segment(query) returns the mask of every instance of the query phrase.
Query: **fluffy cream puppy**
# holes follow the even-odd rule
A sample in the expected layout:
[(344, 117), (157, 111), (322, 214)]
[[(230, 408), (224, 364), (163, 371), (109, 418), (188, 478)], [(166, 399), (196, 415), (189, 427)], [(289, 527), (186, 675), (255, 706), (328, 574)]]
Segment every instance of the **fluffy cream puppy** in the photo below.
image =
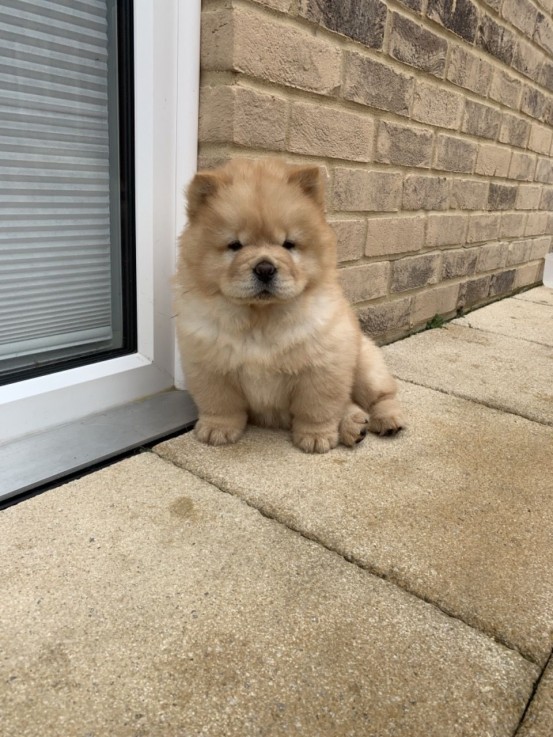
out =
[(188, 225), (181, 238), (179, 265), (174, 281), (177, 332), (187, 384), (200, 413), (195, 431), (199, 440), (214, 445), (237, 442), (249, 422), (263, 426), (291, 429), (293, 442), (304, 451), (324, 453), (341, 443), (350, 447), (362, 440), (368, 429), (381, 435), (396, 433), (404, 423), (394, 380), (387, 369), (380, 351), (361, 331), (357, 319), (340, 288), (336, 263), (336, 235), (325, 220), (323, 184), (318, 167), (291, 166), (273, 158), (255, 161), (235, 159), (220, 169), (197, 173), (188, 190)]

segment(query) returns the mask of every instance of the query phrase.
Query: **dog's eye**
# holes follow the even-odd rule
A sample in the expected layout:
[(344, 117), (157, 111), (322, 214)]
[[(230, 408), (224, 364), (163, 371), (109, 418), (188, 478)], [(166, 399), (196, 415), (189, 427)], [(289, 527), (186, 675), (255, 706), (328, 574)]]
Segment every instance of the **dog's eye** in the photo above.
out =
[(285, 240), (283, 244), (282, 243), (283, 247), (289, 250), (293, 249), (295, 247), (295, 243), (289, 240)]
[(228, 244), (228, 248), (233, 251), (237, 251), (241, 249), (243, 246), (241, 242), (239, 241), (235, 241)]

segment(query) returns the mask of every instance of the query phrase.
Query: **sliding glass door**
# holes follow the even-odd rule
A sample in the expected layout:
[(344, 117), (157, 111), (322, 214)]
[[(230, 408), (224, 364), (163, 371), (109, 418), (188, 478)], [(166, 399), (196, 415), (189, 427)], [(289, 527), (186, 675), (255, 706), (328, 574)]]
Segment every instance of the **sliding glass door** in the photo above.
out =
[(113, 0), (4, 0), (0, 5), (0, 383), (5, 384), (135, 351), (136, 347), (136, 310), (135, 306), (132, 3)]

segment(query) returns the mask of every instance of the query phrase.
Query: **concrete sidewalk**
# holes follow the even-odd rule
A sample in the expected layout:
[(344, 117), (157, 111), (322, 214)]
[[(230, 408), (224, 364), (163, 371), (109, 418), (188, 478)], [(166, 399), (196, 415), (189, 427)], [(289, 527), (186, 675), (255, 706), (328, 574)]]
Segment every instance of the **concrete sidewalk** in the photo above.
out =
[(551, 737), (553, 730), (553, 291), (540, 287), (385, 348), (388, 362), (399, 379), (410, 422), (407, 432), (393, 440), (371, 437), (354, 450), (341, 448), (319, 458), (295, 450), (285, 433), (249, 429), (238, 445), (216, 449), (203, 446), (190, 433), (1, 512), (0, 545), (4, 572), (0, 583), (2, 710), (2, 737), (237, 737), (291, 735), (304, 737)]

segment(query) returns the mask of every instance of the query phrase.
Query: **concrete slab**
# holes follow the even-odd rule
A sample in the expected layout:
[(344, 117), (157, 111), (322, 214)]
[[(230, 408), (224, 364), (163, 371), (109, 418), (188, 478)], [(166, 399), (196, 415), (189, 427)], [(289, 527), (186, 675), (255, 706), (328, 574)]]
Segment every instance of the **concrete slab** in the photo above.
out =
[(468, 399), (523, 416), (535, 421), (553, 425), (553, 348), (465, 327), (450, 323), (442, 328), (424, 332), (386, 347), (385, 352), (388, 364), (396, 376), (443, 392)]
[(148, 452), (5, 510), (1, 516), (1, 611), (2, 737), (174, 736), (243, 737), (251, 735), (319, 737), (512, 736), (539, 670), (516, 653), (271, 520), (251, 508)]
[(410, 421), (408, 431), (394, 439), (369, 438), (354, 450), (339, 448), (323, 456), (308, 456), (292, 446), (286, 433), (251, 428), (237, 445), (215, 448), (199, 444), (191, 433), (155, 446), (157, 453), (257, 507), (263, 512), (392, 581), (515, 648), (537, 663), (544, 663), (553, 645), (553, 511), (551, 500), (553, 429), (536, 423), (417, 386), (404, 384), (401, 391)]
[(544, 286), (540, 286), (518, 294), (513, 297), (515, 299), (534, 302), (546, 305), (553, 306), (553, 289)]
[(522, 723), (519, 729), (516, 733), (516, 737), (551, 737), (553, 730), (553, 658), (547, 667), (539, 684), (538, 688)]
[(553, 307), (532, 301), (507, 299), (487, 306), (473, 312), (464, 317), (454, 320), (453, 324), (459, 325), (527, 341), (531, 341), (553, 347)]

